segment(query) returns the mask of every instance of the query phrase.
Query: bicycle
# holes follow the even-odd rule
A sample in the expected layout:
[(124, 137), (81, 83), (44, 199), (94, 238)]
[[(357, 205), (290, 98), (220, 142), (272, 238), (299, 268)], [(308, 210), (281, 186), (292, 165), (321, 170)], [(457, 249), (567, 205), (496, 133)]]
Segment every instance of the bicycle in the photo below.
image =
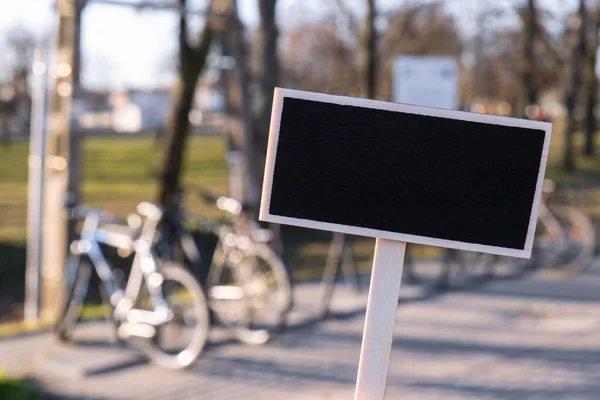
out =
[(496, 264), (496, 268), (502, 267), (522, 271), (530, 271), (541, 267), (545, 276), (563, 277), (575, 275), (583, 272), (592, 262), (594, 255), (596, 243), (596, 237), (594, 228), (589, 218), (582, 212), (573, 206), (553, 204), (556, 188), (556, 184), (553, 180), (545, 179), (543, 189), (542, 196), (539, 208), (538, 221), (531, 260), (496, 256), (491, 260)]
[[(72, 242), (64, 271), (62, 294), (59, 299), (59, 316), (54, 327), (54, 334), (60, 342), (69, 342), (79, 318), (89, 285), (93, 266), (101, 282), (101, 292), (110, 308), (110, 316), (120, 340), (140, 339), (142, 350), (150, 361), (165, 368), (178, 369), (189, 367), (198, 359), (206, 343), (209, 327), (208, 307), (203, 291), (192, 274), (183, 268), (172, 263), (165, 263), (158, 259), (152, 247), (157, 227), (163, 216), (162, 210), (154, 204), (143, 202), (137, 206), (137, 212), (144, 222), (138, 227), (120, 224), (121, 220), (114, 214), (80, 205), (68, 204), (70, 217), (83, 221), (80, 238)], [(100, 244), (135, 252), (132, 268), (125, 288), (121, 286), (101, 249)], [(191, 337), (182, 348), (174, 347), (174, 336), (189, 333)], [(183, 326), (191, 319), (197, 323), (189, 330)], [(192, 309), (184, 309), (185, 301)]]
[(548, 276), (563, 277), (583, 272), (592, 263), (596, 243), (594, 226), (586, 215), (572, 206), (551, 204), (557, 187), (552, 179), (545, 179), (539, 208), (538, 221), (531, 259), (524, 259), (447, 249), (442, 262), (430, 264), (428, 269), (422, 267), (418, 270), (407, 251), (406, 273), (409, 281), (431, 286), (438, 289), (444, 289), (448, 287), (451, 271), (458, 266), (463, 274), (468, 274), (477, 279), (489, 279), (501, 272), (506, 276), (513, 277), (521, 275), (539, 268)]
[[(275, 332), (280, 332), (284, 327), (292, 302), (290, 278), (282, 261), (269, 246), (273, 233), (268, 229), (261, 229), (248, 213), (248, 207), (231, 198), (216, 196), (206, 189), (196, 188), (195, 192), (204, 203), (214, 205), (225, 214), (225, 221), (221, 222), (204, 218), (187, 210), (184, 206), (185, 189), (181, 188), (176, 201), (166, 209), (165, 216), (155, 246), (161, 257), (184, 263), (199, 277), (207, 294), (209, 307), (214, 318), (235, 332), (237, 339), (246, 344), (265, 344)], [(193, 231), (185, 226), (192, 223)], [(188, 185), (187, 192), (192, 191), (192, 187)]]
[(410, 244), (406, 249), (404, 275), (409, 283), (416, 284), (440, 291), (448, 289), (453, 274), (472, 282), (490, 279), (494, 276), (494, 270), (487, 257), (487, 254), (451, 249), (442, 249), (442, 253), (440, 258), (434, 260), (416, 261), (413, 255), (413, 248)]

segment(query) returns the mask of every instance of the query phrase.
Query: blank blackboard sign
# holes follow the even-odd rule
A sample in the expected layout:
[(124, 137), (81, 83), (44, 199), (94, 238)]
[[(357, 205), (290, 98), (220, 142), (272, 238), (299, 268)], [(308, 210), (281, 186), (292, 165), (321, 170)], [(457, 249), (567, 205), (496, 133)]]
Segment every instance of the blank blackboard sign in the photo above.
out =
[(407, 242), (520, 257), (530, 257), (552, 125), (548, 123), (298, 91), (276, 88), (274, 99), (260, 218), (265, 221)]
[(529, 258), (531, 252), (552, 126), (546, 123), (407, 105), (282, 89), (276, 89), (274, 99), (260, 213), (260, 220), (377, 238), (356, 385), (355, 400), (378, 400), (384, 397), (403, 266), (406, 242)]

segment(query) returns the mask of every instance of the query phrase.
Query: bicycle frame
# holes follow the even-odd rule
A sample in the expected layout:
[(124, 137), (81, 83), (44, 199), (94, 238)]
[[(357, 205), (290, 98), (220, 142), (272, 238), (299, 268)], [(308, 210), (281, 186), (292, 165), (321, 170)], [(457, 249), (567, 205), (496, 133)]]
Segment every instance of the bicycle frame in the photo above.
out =
[[(156, 226), (161, 217), (147, 216), (140, 235), (136, 240), (130, 235), (124, 233), (114, 232), (98, 226), (103, 222), (101, 213), (96, 210), (90, 210), (86, 214), (80, 238), (72, 243), (71, 248), (72, 253), (77, 256), (85, 256), (89, 258), (108, 294), (110, 304), (114, 309), (113, 318), (126, 323), (156, 326), (166, 323), (172, 318), (171, 312), (161, 292), (161, 287), (163, 279), (160, 273), (160, 266), (154, 261), (157, 259), (153, 253), (151, 244), (156, 230)], [(113, 270), (101, 250), (100, 244), (105, 244), (112, 247), (135, 251), (135, 255), (127, 285), (124, 292), (119, 286), (113, 274)], [(134, 308), (135, 302), (139, 295), (143, 283), (145, 283), (153, 306), (153, 311), (138, 309)], [(141, 336), (153, 335), (152, 331)]]
[[(166, 233), (166, 240), (159, 241), (158, 245), (163, 245), (173, 243), (173, 237), (178, 241), (185, 256), (191, 265), (195, 265), (201, 261), (202, 255), (198, 249), (194, 240), (191, 234), (181, 221), (185, 218), (183, 211), (178, 204), (165, 211), (165, 217), (163, 221), (166, 223), (165, 229), (160, 234)], [(174, 251), (172, 245), (166, 246), (167, 250), (171, 252)]]

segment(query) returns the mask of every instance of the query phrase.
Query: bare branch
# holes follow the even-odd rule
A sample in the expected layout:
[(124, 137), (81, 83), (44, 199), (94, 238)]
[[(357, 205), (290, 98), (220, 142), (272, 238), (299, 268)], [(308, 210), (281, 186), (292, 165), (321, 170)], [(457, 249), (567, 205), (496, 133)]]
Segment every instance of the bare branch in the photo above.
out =
[(168, 2), (160, 1), (162, 2), (147, 0), (143, 0), (137, 3), (133, 3), (121, 0), (85, 0), (87, 4), (93, 3), (94, 4), (99, 4), (125, 7), (138, 9), (140, 11), (144, 10), (155, 11), (177, 11), (181, 13), (185, 13), (187, 15), (207, 15), (211, 12), (207, 9), (195, 10), (188, 10), (180, 5), (173, 2)]
[(343, 16), (347, 21), (347, 27), (349, 32), (356, 38), (358, 37), (357, 30), (358, 23), (350, 11), (346, 8), (344, 4), (344, 0), (334, 0), (339, 14)]

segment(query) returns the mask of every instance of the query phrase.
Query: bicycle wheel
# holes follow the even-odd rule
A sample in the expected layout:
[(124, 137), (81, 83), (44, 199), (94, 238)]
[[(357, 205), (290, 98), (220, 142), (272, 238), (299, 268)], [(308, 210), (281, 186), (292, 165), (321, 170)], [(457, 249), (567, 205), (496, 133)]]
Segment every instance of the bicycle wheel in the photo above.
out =
[(80, 317), (82, 308), (88, 289), (91, 276), (91, 266), (88, 260), (76, 255), (69, 255), (64, 269), (62, 286), (58, 301), (57, 313), (58, 317), (54, 325), (54, 333), (57, 339), (61, 342), (67, 342), (71, 340), (73, 331)]
[(447, 288), (449, 276), (449, 269), (446, 263), (442, 260), (435, 259), (415, 260), (413, 253), (413, 249), (412, 245), (407, 245), (406, 247), (404, 268), (403, 275), (408, 283), (410, 283), (438, 290)]
[(281, 328), (284, 319), (291, 306), (292, 296), (289, 277), (282, 261), (268, 247), (254, 243), (247, 251), (235, 250), (225, 253), (220, 245), (216, 251), (208, 278), (209, 304), (219, 321), (229, 328), (234, 329), (237, 337), (241, 342), (249, 344), (262, 344), (268, 341), (272, 333)]
[(562, 276), (580, 274), (592, 263), (596, 244), (594, 228), (589, 218), (576, 208), (569, 206), (550, 206), (550, 211), (560, 226), (560, 230), (543, 227), (537, 238), (537, 244), (540, 254), (540, 266), (544, 268), (543, 274)]
[[(161, 287), (163, 296), (173, 314), (173, 318), (168, 322), (158, 327), (153, 338), (142, 341), (142, 348), (150, 361), (157, 365), (171, 369), (180, 369), (189, 367), (197, 360), (205, 346), (207, 339), (210, 325), (206, 298), (200, 286), (192, 274), (183, 268), (168, 262), (160, 269), (163, 280)], [(147, 296), (147, 291), (141, 291), (140, 296)], [(141, 303), (150, 304), (149, 298)], [(193, 322), (193, 326), (186, 325)]]

